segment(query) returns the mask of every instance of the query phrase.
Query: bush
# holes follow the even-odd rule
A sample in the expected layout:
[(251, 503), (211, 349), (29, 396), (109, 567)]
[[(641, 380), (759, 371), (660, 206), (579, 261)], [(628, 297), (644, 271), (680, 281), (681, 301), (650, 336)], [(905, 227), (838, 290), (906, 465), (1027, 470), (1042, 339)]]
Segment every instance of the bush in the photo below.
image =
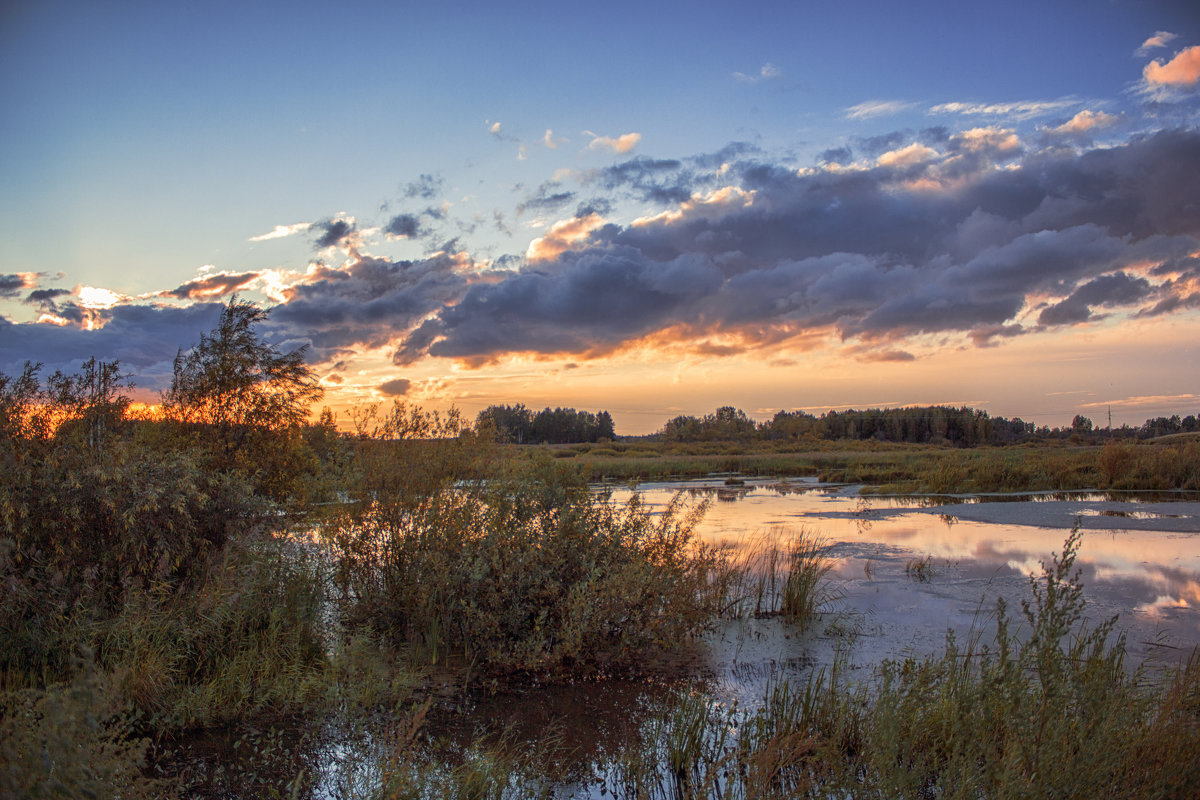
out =
[(418, 657), (437, 664), (453, 658), (487, 673), (526, 669), (543, 673), (613, 666), (631, 666), (653, 651), (669, 648), (703, 628), (716, 604), (708, 582), (716, 555), (695, 541), (692, 529), (704, 507), (686, 510), (679, 499), (658, 518), (633, 501), (623, 508), (590, 492), (577, 473), (544, 465), (540, 476), (482, 487), (444, 489), (415, 504), (376, 502), (362, 515), (345, 517), (328, 535), (337, 554), (341, 609), (349, 627), (365, 626), (391, 643), (408, 646)]

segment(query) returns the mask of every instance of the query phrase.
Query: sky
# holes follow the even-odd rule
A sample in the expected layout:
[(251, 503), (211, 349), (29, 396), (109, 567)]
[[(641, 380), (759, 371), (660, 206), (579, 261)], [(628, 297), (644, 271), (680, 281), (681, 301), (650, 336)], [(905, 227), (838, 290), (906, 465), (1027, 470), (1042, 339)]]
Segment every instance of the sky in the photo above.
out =
[(1127, 0), (985, 4), (955, 2), (491, 4), (47, 2), (0, 4), (0, 373), (15, 374), (27, 360), (71, 372), (87, 357), (119, 361), (149, 403), (169, 385), (174, 355), (199, 341), (233, 294), (272, 309), (262, 333), (284, 351), (303, 346), (334, 410), (396, 399), (469, 415), (497, 402), (611, 411), (619, 434), (651, 433), (672, 417), (734, 404), (759, 420), (784, 411), (936, 404), (967, 405), (1045, 425), (1064, 425), (1081, 412), (1103, 426), (1200, 410), (1200, 14), (1194, 3)]

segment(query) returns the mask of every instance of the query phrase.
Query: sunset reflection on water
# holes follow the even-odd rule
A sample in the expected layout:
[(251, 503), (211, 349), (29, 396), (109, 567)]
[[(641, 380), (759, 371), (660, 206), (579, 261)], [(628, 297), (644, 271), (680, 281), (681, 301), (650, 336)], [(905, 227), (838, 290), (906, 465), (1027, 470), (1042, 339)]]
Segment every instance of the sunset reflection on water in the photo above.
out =
[[(736, 545), (765, 535), (809, 530), (826, 540), (835, 563), (831, 576), (840, 583), (841, 607), (899, 638), (908, 630), (921, 639), (931, 626), (942, 636), (947, 628), (969, 629), (980, 609), (993, 609), (996, 597), (1004, 596), (1012, 613), (1019, 613), (1021, 599), (1028, 596), (1028, 578), (1061, 551), (1069, 528), (960, 519), (964, 498), (908, 498), (860, 496), (846, 487), (820, 487), (810, 482), (751, 482), (741, 487), (715, 481), (643, 484), (636, 489), (650, 508), (662, 507), (681, 489), (695, 502), (711, 501), (697, 534), (708, 543)], [(1164, 504), (1113, 503), (1101, 495), (1077, 495), (1076, 506), (1085, 531), (1076, 562), (1088, 604), (1087, 615), (1094, 623), (1119, 614), (1119, 629), (1128, 632), (1130, 654), (1142, 657), (1173, 651), (1189, 651), (1200, 643), (1200, 541), (1194, 503), (1177, 504), (1182, 513), (1163, 511)], [(903, 569), (910, 560), (929, 557), (932, 573), (930, 581), (912, 580)], [(973, 506), (1009, 518), (1019, 509), (989, 497), (990, 503)], [(1168, 530), (1088, 529), (1096, 524), (1146, 526), (1145, 519)], [(1060, 497), (1016, 500), (1021, 503), (1060, 501)], [(613, 492), (619, 502), (629, 497), (630, 489)], [(912, 646), (897, 639), (888, 649)]]

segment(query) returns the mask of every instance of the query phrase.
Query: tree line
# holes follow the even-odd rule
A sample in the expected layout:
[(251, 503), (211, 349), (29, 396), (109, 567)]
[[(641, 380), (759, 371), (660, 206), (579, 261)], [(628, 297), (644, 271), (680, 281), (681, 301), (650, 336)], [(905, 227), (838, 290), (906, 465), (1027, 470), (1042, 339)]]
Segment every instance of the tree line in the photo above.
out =
[(739, 409), (725, 405), (702, 417), (684, 415), (670, 419), (656, 435), (662, 441), (784, 441), (808, 438), (827, 440), (867, 440), (927, 444), (946, 444), (964, 447), (1011, 444), (1032, 439), (1067, 439), (1072, 437), (1089, 441), (1111, 438), (1151, 438), (1168, 434), (1200, 431), (1200, 423), (1195, 415), (1154, 418), (1137, 427), (1099, 428), (1087, 417), (1077, 414), (1069, 427), (1037, 426), (1018, 417), (1010, 419), (968, 407), (931, 406), (837, 411), (831, 410), (819, 416), (800, 411), (779, 411), (769, 421), (755, 422)]
[(604, 440), (612, 440), (615, 436), (613, 420), (607, 410), (596, 413), (568, 408), (546, 408), (536, 414), (522, 404), (510, 405), (492, 405), (478, 413), (476, 420), (476, 431), (493, 430), (498, 441), (519, 444), (542, 443), (553, 444), (576, 443), (592, 443)]

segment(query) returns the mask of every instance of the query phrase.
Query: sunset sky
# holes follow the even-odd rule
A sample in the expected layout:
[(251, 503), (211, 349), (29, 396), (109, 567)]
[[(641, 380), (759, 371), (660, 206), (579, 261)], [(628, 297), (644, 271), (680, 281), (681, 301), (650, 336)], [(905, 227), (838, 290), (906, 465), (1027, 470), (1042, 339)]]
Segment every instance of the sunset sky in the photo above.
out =
[(963, 404), (1056, 426), (1079, 414), (1131, 425), (1160, 414), (1200, 412), (1200, 14), (1194, 2), (1116, 0), (1082, 2), (598, 3), (263, 3), (43, 2), (0, 6), (0, 371), (12, 375), (27, 359), (70, 371), (86, 358), (119, 359), (147, 401), (168, 384), (175, 352), (197, 342), (232, 293), (274, 308), (265, 332), (285, 350), (306, 344), (332, 407), (397, 398), (473, 414), (494, 402), (611, 411), (618, 433), (651, 433), (671, 417), (733, 405), (762, 420), (780, 409), (809, 411), (917, 404)]

